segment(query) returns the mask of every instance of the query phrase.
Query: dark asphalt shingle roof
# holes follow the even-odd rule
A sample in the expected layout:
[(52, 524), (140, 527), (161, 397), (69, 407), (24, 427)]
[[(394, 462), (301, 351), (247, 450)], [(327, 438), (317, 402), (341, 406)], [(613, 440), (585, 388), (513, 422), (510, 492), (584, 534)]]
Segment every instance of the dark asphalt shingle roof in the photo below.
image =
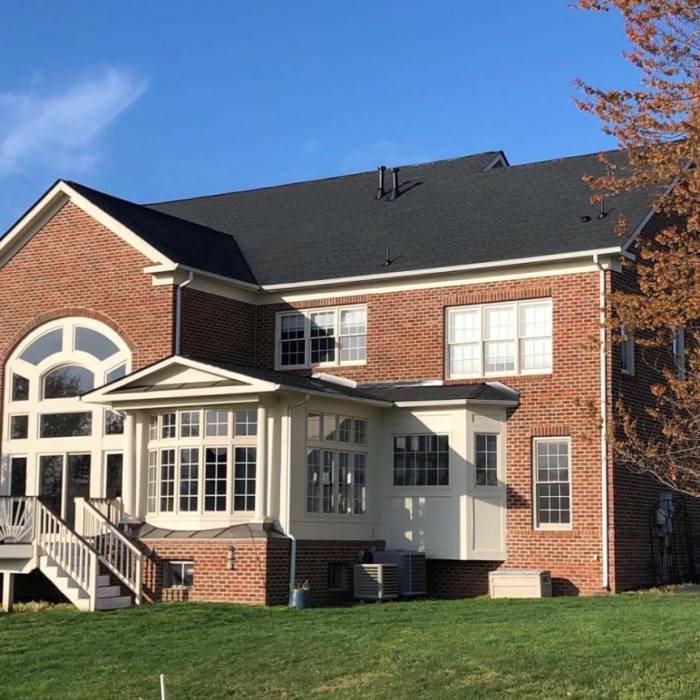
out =
[(95, 205), (118, 221), (173, 261), (195, 268), (250, 283), (255, 283), (255, 279), (235, 240), (232, 236), (195, 223), (102, 193), (75, 182), (67, 181), (67, 184)]
[(249, 377), (277, 384), (302, 391), (318, 392), (337, 398), (353, 398), (377, 400), (389, 403), (400, 401), (430, 401), (464, 399), (478, 401), (518, 401), (518, 392), (502, 384), (494, 382), (483, 382), (467, 384), (441, 385), (411, 385), (403, 384), (359, 385), (355, 388), (307, 376), (194, 357), (192, 359), (233, 372), (239, 373)]
[[(376, 201), (377, 171), (267, 188), (145, 205), (135, 204), (72, 182), (68, 184), (176, 263), (245, 282), (269, 285), (483, 263), (575, 252), (618, 246), (623, 242), (615, 231), (619, 215), (624, 215), (630, 234), (647, 214), (653, 192), (622, 193), (606, 201), (608, 216), (597, 219), (598, 206), (590, 204), (591, 189), (582, 181), (583, 175), (601, 173), (603, 167), (594, 154), (483, 171), (499, 152), (487, 153), (404, 167), (400, 170), (401, 194), (396, 201)], [(622, 152), (609, 152), (608, 156), (624, 163)], [(388, 247), (393, 263), (383, 267)], [(391, 174), (387, 170), (386, 187), (390, 190)], [(590, 215), (590, 221), (582, 222), (581, 215)]]
[[(259, 284), (287, 283), (488, 262), (581, 251), (620, 245), (621, 241), (615, 230), (619, 214), (624, 214), (630, 233), (646, 215), (651, 197), (649, 192), (623, 193), (607, 201), (609, 215), (599, 221), (597, 205), (590, 205), (591, 189), (582, 176), (603, 172), (596, 155), (586, 155), (524, 165), (496, 168), (482, 173), (483, 159), (476, 169), (474, 156), (404, 167), (400, 169), (401, 195), (396, 201), (374, 201), (378, 174), (372, 172), (248, 191), (152, 204), (148, 207), (234, 235)], [(388, 268), (382, 266), (388, 246), (394, 261)], [(587, 214), (593, 218), (582, 223), (580, 217)]]

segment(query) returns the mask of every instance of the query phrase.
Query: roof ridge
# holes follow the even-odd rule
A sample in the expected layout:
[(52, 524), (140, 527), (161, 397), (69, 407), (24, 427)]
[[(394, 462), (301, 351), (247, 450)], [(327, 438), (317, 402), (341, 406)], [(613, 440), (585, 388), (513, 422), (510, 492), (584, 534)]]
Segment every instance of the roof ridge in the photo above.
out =
[[(150, 208), (158, 205), (214, 198), (246, 193), (263, 191), (295, 186), (336, 180), (373, 174), (377, 170), (364, 170), (362, 171), (324, 177), (308, 179), (250, 188), (203, 195), (199, 195), (144, 203), (140, 205)], [(395, 167), (404, 168), (422, 167), (494, 154), (495, 156), (503, 152), (500, 150), (490, 150), (464, 155), (406, 164), (402, 164)]]

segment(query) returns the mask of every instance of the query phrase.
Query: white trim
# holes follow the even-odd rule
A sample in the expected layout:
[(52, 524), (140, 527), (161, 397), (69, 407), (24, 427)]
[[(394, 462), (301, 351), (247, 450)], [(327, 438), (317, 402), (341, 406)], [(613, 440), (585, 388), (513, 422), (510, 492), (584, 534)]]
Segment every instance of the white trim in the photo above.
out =
[(60, 180), (0, 239), (0, 268), (4, 265), (57, 211), (70, 201), (94, 219), (103, 225), (154, 263), (174, 263), (132, 231), (81, 195), (64, 181)]
[(410, 401), (396, 401), (395, 406), (401, 408), (430, 407), (443, 407), (467, 405), (476, 405), (483, 404), (496, 406), (513, 407), (518, 406), (518, 400), (498, 400), (478, 399), (473, 399), (418, 400)]
[(332, 383), (351, 388), (357, 388), (357, 382), (353, 380), (344, 377), (322, 372), (312, 373), (312, 378)]

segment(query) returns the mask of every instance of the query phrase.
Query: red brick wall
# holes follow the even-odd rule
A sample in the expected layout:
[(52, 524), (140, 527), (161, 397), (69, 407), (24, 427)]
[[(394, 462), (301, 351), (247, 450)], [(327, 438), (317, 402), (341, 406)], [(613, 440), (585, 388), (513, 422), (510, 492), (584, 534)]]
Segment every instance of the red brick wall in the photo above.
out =
[[(438, 378), (445, 377), (444, 328), (445, 309), (449, 306), (543, 297), (553, 298), (553, 372), (548, 375), (499, 378), (521, 392), (520, 406), (510, 413), (507, 428), (507, 471), (508, 493), (507, 537), (508, 566), (549, 568), (560, 590), (593, 594), (601, 590), (601, 525), (600, 448), (599, 436), (586, 404), (599, 405), (599, 353), (595, 344), (599, 329), (599, 274), (595, 272), (546, 278), (360, 296), (295, 304), (294, 308), (364, 302), (368, 308), (367, 366), (358, 367), (323, 368), (323, 372), (335, 372), (360, 381), (383, 381)], [(531, 449), (533, 436), (570, 435), (572, 452), (573, 528), (567, 531), (536, 531), (532, 521), (532, 474)], [(290, 309), (290, 305), (262, 306), (258, 313), (258, 361), (271, 367), (274, 363), (275, 311)]]
[(255, 365), (256, 329), (256, 307), (252, 305), (185, 287), (182, 291), (181, 332), (181, 353), (203, 359), (221, 360), (246, 365)]
[(173, 287), (153, 287), (150, 276), (141, 271), (150, 261), (76, 206), (69, 202), (48, 222), (0, 270), (0, 362), (3, 370), (0, 374), (0, 396), (6, 358), (26, 334), (46, 321), (67, 316), (86, 316), (102, 321), (119, 333), (131, 349), (133, 369), (139, 368), (171, 354), (173, 338)]
[(428, 593), (431, 597), (448, 598), (473, 597), (487, 595), (489, 591), (489, 584), (488, 577), (490, 572), (495, 570), (502, 566), (502, 562), (433, 560), (429, 559), (426, 562), (426, 572)]
[[(268, 541), (264, 538), (234, 540), (150, 540), (143, 542), (150, 551), (145, 561), (143, 580), (145, 596), (154, 600), (182, 600), (263, 604), (267, 602), (267, 555)], [(190, 560), (194, 562), (193, 586), (191, 590), (163, 587), (163, 567), (166, 560)], [(233, 551), (234, 562), (232, 571), (227, 568), (228, 556)]]

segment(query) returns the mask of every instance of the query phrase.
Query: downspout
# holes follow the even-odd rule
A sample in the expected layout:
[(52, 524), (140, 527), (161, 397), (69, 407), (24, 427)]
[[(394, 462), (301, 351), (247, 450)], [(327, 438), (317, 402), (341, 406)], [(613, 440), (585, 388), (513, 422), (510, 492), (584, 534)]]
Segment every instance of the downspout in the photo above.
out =
[(187, 279), (176, 286), (176, 308), (175, 312), (176, 316), (175, 321), (175, 333), (174, 354), (179, 356), (181, 348), (181, 309), (182, 289), (190, 284), (193, 280), (194, 272), (190, 271)]
[(291, 496), (292, 486), (291, 482), (292, 474), (292, 459), (291, 416), (292, 410), (300, 406), (309, 401), (308, 393), (301, 401), (287, 406), (286, 437), (286, 495), (287, 499), (284, 532), (291, 541), (289, 581), (289, 591), (290, 597), (295, 584), (297, 541), (291, 531), (291, 505), (292, 501)]
[(593, 259), (599, 271), (600, 337), (600, 403), (601, 425), (600, 429), (601, 453), (601, 520), (602, 542), (602, 588), (609, 589), (609, 546), (608, 523), (609, 516), (608, 491), (608, 451), (607, 428), (607, 382), (606, 323), (606, 285), (605, 270), (600, 262), (598, 254), (594, 254)]

